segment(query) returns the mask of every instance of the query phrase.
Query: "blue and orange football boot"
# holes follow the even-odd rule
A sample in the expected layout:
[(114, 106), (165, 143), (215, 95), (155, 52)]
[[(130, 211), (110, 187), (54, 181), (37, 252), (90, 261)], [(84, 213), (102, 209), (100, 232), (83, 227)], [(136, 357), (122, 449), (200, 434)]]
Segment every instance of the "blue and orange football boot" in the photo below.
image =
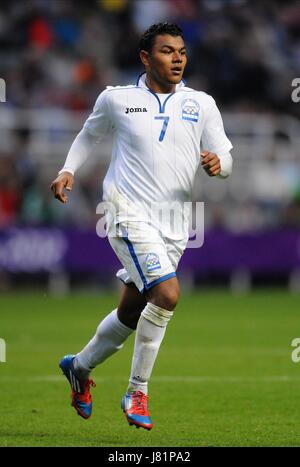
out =
[(134, 392), (127, 392), (122, 399), (121, 403), (121, 407), (128, 421), (129, 425), (134, 425), (138, 428), (141, 427), (146, 429), (151, 430), (153, 426), (148, 409), (148, 396), (139, 390)]
[(60, 362), (59, 366), (68, 380), (71, 386), (72, 390), (72, 394), (71, 396), (72, 400), (71, 404), (75, 409), (79, 415), (85, 419), (90, 418), (92, 413), (92, 399), (90, 391), (90, 386), (94, 387), (97, 385), (90, 379), (79, 379), (74, 369), (73, 362), (75, 355), (65, 355)]

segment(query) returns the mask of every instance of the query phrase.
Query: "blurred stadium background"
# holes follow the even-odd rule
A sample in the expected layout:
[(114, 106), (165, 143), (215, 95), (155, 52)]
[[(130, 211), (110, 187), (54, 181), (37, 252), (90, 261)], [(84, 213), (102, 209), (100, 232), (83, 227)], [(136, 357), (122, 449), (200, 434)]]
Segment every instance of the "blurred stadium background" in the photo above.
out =
[(116, 285), (114, 276), (118, 263), (106, 239), (97, 238), (95, 227), (97, 220), (96, 207), (101, 198), (101, 186), (110, 158), (110, 141), (105, 141), (98, 146), (94, 155), (78, 173), (69, 204), (65, 207), (52, 198), (49, 185), (62, 165), (72, 141), (90, 112), (97, 96), (106, 85), (128, 84), (134, 82), (142, 70), (137, 49), (139, 35), (152, 23), (166, 20), (176, 22), (182, 27), (188, 48), (189, 60), (186, 78), (189, 85), (213, 95), (222, 113), (227, 133), (233, 143), (234, 173), (227, 181), (212, 180), (199, 170), (194, 189), (194, 201), (205, 201), (205, 240), (203, 248), (187, 251), (181, 263), (180, 272), (184, 286), (190, 288), (204, 284), (228, 284), (233, 291), (242, 292), (260, 284), (282, 285), (293, 291), (300, 291), (300, 165), (299, 158), (300, 136), (300, 105), (291, 100), (292, 80), (300, 74), (300, 1), (194, 0), (48, 0), (2, 1), (0, 7), (0, 77), (6, 81), (6, 101), (0, 104), (0, 290), (14, 290), (22, 286), (45, 286), (55, 294), (65, 293), (74, 286), (92, 287), (98, 290)]

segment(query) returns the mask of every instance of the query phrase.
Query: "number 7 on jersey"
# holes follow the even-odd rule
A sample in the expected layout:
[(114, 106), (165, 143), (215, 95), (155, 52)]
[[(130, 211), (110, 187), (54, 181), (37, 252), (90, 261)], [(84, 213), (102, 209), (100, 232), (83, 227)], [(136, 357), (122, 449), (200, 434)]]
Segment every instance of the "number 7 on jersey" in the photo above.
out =
[(169, 121), (170, 117), (168, 116), (156, 116), (155, 119), (158, 120), (163, 120), (163, 124), (159, 138), (159, 142), (162, 142), (165, 136), (165, 135)]

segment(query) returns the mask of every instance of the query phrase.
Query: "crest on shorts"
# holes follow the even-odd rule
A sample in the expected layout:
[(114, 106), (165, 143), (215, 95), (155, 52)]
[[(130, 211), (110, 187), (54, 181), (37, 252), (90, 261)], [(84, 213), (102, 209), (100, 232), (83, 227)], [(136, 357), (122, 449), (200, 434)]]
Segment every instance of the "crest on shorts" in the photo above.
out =
[(146, 268), (148, 272), (161, 268), (161, 266), (158, 255), (154, 253), (149, 253), (146, 258)]
[(185, 120), (193, 122), (198, 122), (199, 118), (199, 113), (200, 107), (197, 101), (196, 101), (192, 99), (185, 99), (182, 103), (182, 119)]

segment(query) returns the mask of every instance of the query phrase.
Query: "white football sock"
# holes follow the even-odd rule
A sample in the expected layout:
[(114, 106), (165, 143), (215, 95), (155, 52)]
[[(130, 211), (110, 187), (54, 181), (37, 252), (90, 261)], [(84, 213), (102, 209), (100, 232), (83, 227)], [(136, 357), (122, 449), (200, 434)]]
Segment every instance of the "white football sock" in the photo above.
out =
[(117, 308), (110, 313), (110, 314), (105, 317), (98, 327), (95, 335), (85, 347), (82, 351), (77, 354), (74, 360), (74, 368), (79, 377), (88, 378), (90, 371), (97, 365), (101, 363), (111, 355), (123, 347), (125, 341), (134, 330), (121, 323), (117, 315)]
[(132, 362), (131, 373), (129, 381), (128, 392), (141, 391), (146, 394), (148, 393), (148, 384), (152, 371), (160, 346), (165, 334), (167, 324), (173, 314), (173, 311), (166, 310), (150, 303), (147, 304), (141, 315), (137, 325), (134, 350)]

